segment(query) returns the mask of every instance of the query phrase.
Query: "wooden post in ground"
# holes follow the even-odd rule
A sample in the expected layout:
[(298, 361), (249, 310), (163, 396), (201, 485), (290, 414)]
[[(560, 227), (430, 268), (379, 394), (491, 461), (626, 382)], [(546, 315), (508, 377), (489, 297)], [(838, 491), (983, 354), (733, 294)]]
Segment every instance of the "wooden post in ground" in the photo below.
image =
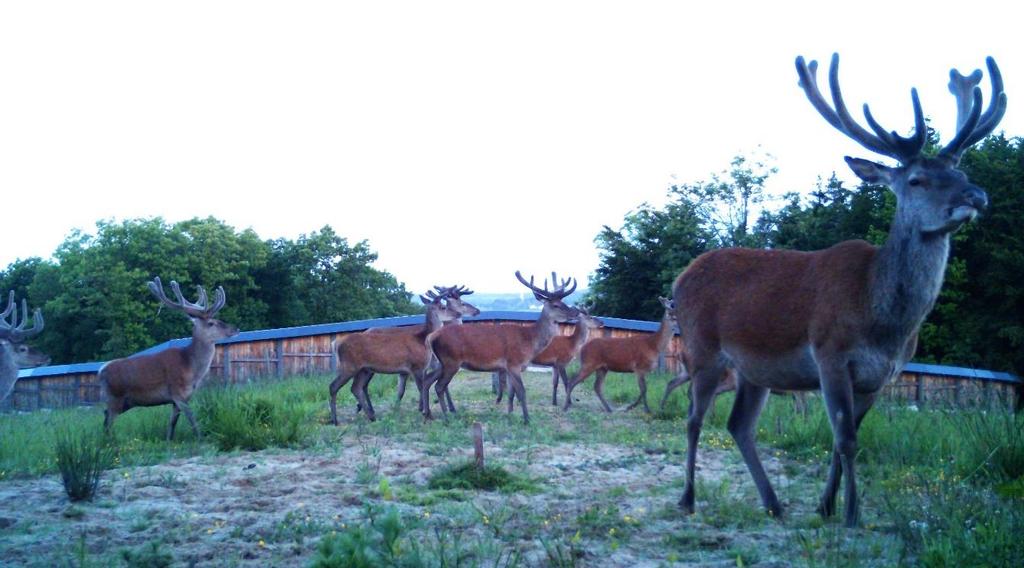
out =
[(484, 465), (483, 440), (483, 432), (481, 423), (475, 422), (472, 427), (475, 458), (475, 464), (478, 469), (483, 469)]

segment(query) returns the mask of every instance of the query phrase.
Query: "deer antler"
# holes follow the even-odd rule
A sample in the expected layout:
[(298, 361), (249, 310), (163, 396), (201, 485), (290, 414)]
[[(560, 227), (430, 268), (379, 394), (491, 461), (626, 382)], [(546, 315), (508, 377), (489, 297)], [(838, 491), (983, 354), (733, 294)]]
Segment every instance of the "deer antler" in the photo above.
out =
[(192, 317), (205, 318), (211, 318), (222, 309), (226, 302), (226, 297), (223, 288), (219, 286), (215, 292), (214, 304), (208, 307), (208, 296), (203, 286), (197, 285), (198, 298), (196, 303), (188, 302), (182, 295), (179, 284), (172, 280), (170, 285), (177, 299), (176, 302), (169, 299), (165, 294), (162, 283), (159, 277), (154, 277), (153, 281), (147, 283), (150, 290), (161, 302), (169, 307), (182, 311)]
[(955, 96), (957, 103), (957, 135), (939, 152), (939, 156), (946, 156), (958, 161), (965, 150), (991, 133), (999, 123), (1005, 112), (1007, 101), (1000, 72), (993, 58), (989, 57), (985, 59), (989, 72), (992, 90), (992, 97), (984, 114), (981, 113), (982, 95), (979, 85), (982, 78), (982, 70), (976, 70), (968, 76), (961, 75), (956, 69), (951, 69), (950, 74), (949, 90)]
[[(29, 312), (25, 298), (21, 304), (21, 319), (18, 323), (18, 313), (16, 304), (14, 300), (14, 291), (10, 291), (8, 306), (0, 315), (0, 336), (14, 342), (19, 343), (40, 333), (45, 326), (40, 308), (36, 308), (33, 313), (33, 327), (28, 330), (24, 329), (27, 324)], [(7, 320), (7, 315), (11, 315), (11, 321)]]
[[(515, 274), (517, 278), (521, 283), (529, 288), (539, 297), (549, 300), (565, 298), (575, 291), (577, 284), (575, 279), (563, 279), (561, 285), (557, 284), (558, 280), (555, 272), (552, 272), (552, 285), (557, 287), (553, 290), (548, 290), (546, 279), (543, 289), (537, 287), (533, 284), (534, 280), (532, 274), (529, 282), (526, 281), (518, 270)], [(572, 287), (566, 291), (566, 286), (571, 282)]]
[(922, 154), (927, 132), (919, 99), (915, 88), (911, 90), (912, 101), (915, 117), (914, 136), (905, 138), (900, 136), (894, 131), (887, 132), (871, 115), (868, 105), (864, 105), (865, 117), (874, 134), (867, 131), (854, 120), (848, 111), (843, 100), (838, 78), (839, 55), (834, 53), (831, 60), (829, 74), (829, 82), (834, 108), (826, 102), (819, 89), (816, 79), (817, 62), (812, 60), (808, 65), (802, 56), (797, 57), (796, 65), (799, 78), (799, 84), (814, 107), (832, 126), (873, 152), (894, 158), (904, 165)]
[(456, 285), (451, 287), (433, 286), (437, 291), (445, 295), (458, 299), (462, 296), (466, 295), (470, 295), (475, 292), (461, 285)]

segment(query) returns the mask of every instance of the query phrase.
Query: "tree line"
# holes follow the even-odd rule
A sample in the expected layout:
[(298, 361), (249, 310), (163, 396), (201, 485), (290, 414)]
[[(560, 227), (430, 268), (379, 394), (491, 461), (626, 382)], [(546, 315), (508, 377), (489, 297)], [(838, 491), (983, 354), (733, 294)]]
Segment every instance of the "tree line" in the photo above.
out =
[[(864, 184), (849, 189), (833, 174), (804, 196), (794, 191), (783, 196), (780, 206), (760, 208), (772, 197), (765, 193), (765, 183), (775, 171), (767, 159), (738, 156), (727, 170), (705, 181), (669, 187), (667, 204), (658, 208), (645, 203), (627, 215), (620, 229), (605, 226), (595, 239), (601, 257), (586, 300), (593, 314), (650, 320), (662, 313), (656, 297), (670, 294), (673, 281), (697, 255), (716, 248), (733, 246), (817, 250), (848, 239), (863, 239), (878, 245), (885, 241), (896, 200), (884, 186)], [(990, 137), (964, 155), (959, 168), (989, 195), (989, 209), (955, 234), (941, 295), (921, 330), (917, 361), (1005, 370), (1024, 376), (1024, 233), (1016, 223), (1024, 217), (1024, 145), (1021, 138)]]
[(213, 217), (170, 223), (161, 218), (98, 222), (95, 235), (75, 230), (56, 248), (51, 261), (35, 258), (14, 261), (0, 273), (0, 291), (15, 290), (17, 298), (27, 298), (30, 306), (42, 308), (49, 332), (41, 334), (34, 343), (57, 363), (85, 362), (125, 356), (170, 338), (189, 335), (190, 323), (181, 317), (158, 317), (158, 304), (145, 286), (154, 276), (178, 281), (186, 298), (195, 301), (195, 286), (224, 287), (228, 301), (220, 316), (244, 330), (273, 328), (409, 314), (422, 311), (396, 277), (371, 266), (377, 257), (365, 240), (351, 244), (328, 226), (294, 239), (261, 240), (252, 229), (240, 231)]

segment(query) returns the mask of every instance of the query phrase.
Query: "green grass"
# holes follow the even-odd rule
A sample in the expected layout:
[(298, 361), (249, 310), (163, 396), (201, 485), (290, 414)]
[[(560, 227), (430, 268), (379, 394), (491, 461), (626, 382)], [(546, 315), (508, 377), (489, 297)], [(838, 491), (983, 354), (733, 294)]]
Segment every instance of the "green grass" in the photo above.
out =
[[(701, 434), (701, 448), (717, 451), (727, 474), (717, 481), (698, 480), (698, 513), (684, 518), (673, 505), (681, 490), (681, 476), (673, 473), (651, 491), (653, 521), (670, 527), (650, 541), (645, 523), (623, 504), (642, 496), (627, 482), (612, 478), (599, 494), (581, 495), (559, 484), (557, 468), (550, 479), (531, 479), (523, 473), (558, 447), (626, 448), (625, 455), (594, 459), (586, 465), (596, 474), (635, 469), (655, 456), (680, 466), (684, 462), (687, 388), (675, 390), (663, 412), (621, 411), (638, 396), (632, 374), (609, 374), (604, 392), (618, 412), (605, 414), (593, 392), (593, 377), (574, 391), (577, 401), (568, 414), (550, 407), (550, 374), (529, 376), (530, 425), (524, 426), (518, 405), (512, 415), (493, 403), (486, 375), (463, 373), (452, 384), (459, 412), (446, 420), (424, 422), (416, 410), (417, 393), (410, 389), (400, 411), (394, 411), (396, 377), (379, 375), (370, 385), (379, 420), (371, 423), (355, 413), (355, 401), (347, 389), (338, 394), (340, 427), (327, 424), (327, 377), (301, 377), (240, 386), (205, 385), (191, 402), (205, 439), (197, 441), (183, 416), (174, 441), (164, 441), (170, 407), (136, 408), (118, 418), (110, 443), (115, 467), (151, 465), (177, 458), (264, 449), (328, 458), (356, 447), (355, 474), (337, 482), (339, 496), (386, 505), (347, 523), (282, 511), (262, 538), (282, 550), (281, 562), (303, 553), (320, 565), (379, 565), (382, 558), (397, 565), (589, 565), (625, 546), (647, 547), (661, 542), (664, 562), (779, 561), (834, 566), (880, 556), (871, 550), (894, 550), (906, 564), (963, 565), (1011, 563), (1024, 555), (1018, 536), (1024, 532), (1024, 418), (999, 411), (914, 410), (881, 403), (868, 414), (859, 433), (858, 472), (866, 527), (852, 533), (813, 514), (832, 446), (831, 430), (818, 395), (809, 396), (806, 417), (795, 411), (790, 397), (771, 396), (757, 427), (761, 457), (776, 456), (792, 485), (775, 487), (787, 506), (787, 517), (776, 521), (765, 516), (752, 482), (725, 427), (734, 396), (719, 396)], [(103, 411), (99, 407), (0, 416), (0, 481), (58, 473), (55, 445), (62, 430), (86, 434), (102, 432)], [(416, 448), (436, 463), (426, 486), (393, 476), (380, 465), (390, 443)], [(488, 469), (481, 473), (464, 461), (472, 454), (472, 423), (484, 423), (486, 447), (500, 447), (503, 453), (487, 456)], [(124, 550), (142, 562), (163, 562), (168, 553), (158, 545), (138, 545)], [(657, 411), (669, 375), (648, 376), (648, 402)], [(750, 534), (784, 533), (785, 555), (751, 541)], [(180, 491), (185, 485), (171, 476), (158, 485)], [(525, 556), (522, 542), (534, 542), (534, 556)], [(137, 521), (139, 535), (151, 529), (151, 522)], [(532, 509), (556, 492), (551, 504)]]

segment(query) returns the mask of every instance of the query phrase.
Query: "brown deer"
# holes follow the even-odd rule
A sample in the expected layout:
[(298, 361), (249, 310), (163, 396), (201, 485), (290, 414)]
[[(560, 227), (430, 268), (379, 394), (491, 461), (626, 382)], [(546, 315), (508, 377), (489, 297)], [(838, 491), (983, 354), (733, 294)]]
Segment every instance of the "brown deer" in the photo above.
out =
[[(501, 325), (493, 323), (476, 323), (471, 325), (449, 326), (429, 334), (428, 341), (441, 366), (437, 372), (428, 376), (421, 387), (421, 399), (427, 403), (424, 413), (427, 418), (431, 417), (429, 405), (429, 387), (436, 382), (436, 391), (439, 397), (446, 391), (451, 380), (461, 367), (475, 371), (504, 372), (510, 377), (511, 387), (521, 402), (524, 422), (528, 423), (528, 413), (521, 373), (535, 356), (546, 347), (557, 333), (557, 324), (578, 316), (579, 310), (561, 302), (577, 288), (575, 279), (564, 279), (559, 285), (556, 274), (552, 273), (554, 290), (548, 290), (546, 280), (543, 289), (534, 286), (532, 276), (528, 283), (517, 270), (516, 276), (519, 281), (531, 290), (544, 306), (536, 323), (521, 326)], [(448, 409), (441, 403), (442, 414), (447, 418)]]
[(427, 344), (428, 335), (442, 326), (444, 322), (450, 321), (461, 315), (455, 309), (442, 303), (443, 295), (420, 296), (421, 300), (427, 307), (426, 324), (415, 333), (361, 333), (345, 336), (336, 341), (332, 348), (337, 359), (337, 375), (329, 386), (330, 397), (331, 423), (337, 425), (336, 397), (339, 390), (354, 378), (351, 390), (369, 420), (375, 421), (375, 412), (369, 399), (366, 384), (374, 373), (407, 373), (415, 376), (417, 384), (421, 384), (423, 372), (431, 361), (432, 355)]
[(198, 298), (194, 304), (184, 299), (177, 281), (170, 281), (176, 302), (167, 298), (160, 278), (156, 277), (146, 285), (161, 304), (185, 314), (192, 321), (193, 329), (190, 345), (182, 347), (172, 347), (153, 354), (138, 354), (106, 363), (99, 371), (99, 379), (107, 397), (104, 427), (108, 433), (116, 417), (132, 408), (171, 404), (172, 408), (167, 435), (168, 440), (172, 440), (180, 413), (184, 413), (198, 438), (201, 434), (188, 403), (191, 397), (207, 375), (215, 353), (214, 341), (238, 335), (239, 329), (213, 317), (225, 306), (226, 298), (222, 286), (216, 289), (213, 304), (209, 304), (207, 293), (202, 286), (197, 286)]
[(642, 402), (645, 412), (650, 413), (646, 393), (646, 375), (655, 369), (659, 356), (666, 348), (674, 334), (675, 316), (670, 299), (658, 297), (665, 310), (659, 328), (655, 333), (642, 336), (615, 338), (595, 338), (584, 345), (580, 353), (580, 369), (567, 388), (566, 401), (563, 409), (568, 410), (572, 403), (571, 394), (575, 387), (588, 378), (591, 374), (596, 373), (594, 389), (607, 412), (613, 411), (603, 394), (603, 385), (608, 372), (635, 372), (640, 392), (638, 398), (626, 408), (627, 412)]
[(41, 311), (37, 308), (33, 313), (33, 327), (25, 330), (29, 312), (26, 301), (22, 299), (21, 319), (19, 323), (14, 291), (10, 291), (7, 308), (0, 315), (0, 402), (6, 399), (12, 391), (18, 378), (18, 369), (47, 365), (50, 360), (48, 356), (24, 344), (26, 340), (39, 334), (45, 327)]
[[(434, 286), (436, 293), (428, 290), (427, 295), (432, 298), (439, 294), (446, 301), (446, 305), (458, 312), (459, 316), (450, 321), (443, 322), (447, 325), (461, 325), (463, 317), (472, 317), (480, 314), (480, 310), (471, 304), (461, 299), (462, 296), (471, 295), (474, 291), (461, 285), (456, 285), (449, 287)], [(382, 333), (418, 333), (422, 331), (426, 324), (418, 324), (409, 326), (397, 327), (381, 327), (368, 329), (365, 333), (371, 333), (375, 334)], [(408, 373), (400, 373), (396, 401), (396, 408), (404, 397), (408, 380), (410, 376)], [(454, 406), (449, 393), (446, 392), (446, 398), (449, 409), (454, 411)], [(431, 367), (436, 363), (436, 358), (432, 358)], [(371, 373), (366, 380), (367, 384), (372, 377)], [(420, 408), (422, 411), (423, 405), (421, 400)], [(419, 391), (419, 384), (417, 383), (417, 391)]]
[(769, 513), (777, 517), (784, 512), (759, 459), (755, 443), (756, 423), (770, 390), (821, 390), (835, 439), (828, 476), (818, 509), (823, 516), (833, 515), (840, 478), (845, 475), (845, 526), (856, 526), (859, 513), (855, 471), (858, 426), (885, 384), (895, 376), (914, 353), (919, 328), (939, 295), (948, 255), (951, 234), (987, 206), (987, 195), (956, 168), (963, 152), (993, 131), (1007, 107), (1001, 76), (993, 58), (987, 58), (993, 98), (983, 113), (980, 70), (965, 78), (953, 69), (949, 86), (957, 101), (957, 135), (934, 156), (923, 155), (928, 133), (916, 90), (911, 91), (916, 131), (906, 138), (885, 130), (864, 106), (864, 115), (873, 133), (859, 125), (847, 110), (839, 88), (837, 55), (833, 55), (829, 75), (832, 105), (823, 98), (816, 81), (816, 62), (796, 58), (799, 86), (828, 123), (872, 152), (898, 160), (896, 168), (862, 159), (845, 158), (855, 174), (867, 183), (887, 185), (897, 197), (897, 207), (887, 240), (880, 248), (863, 241), (847, 241), (816, 252), (732, 248), (707, 252), (692, 262), (674, 283), (673, 292), (682, 340), (684, 364), (692, 378), (693, 400), (687, 426), (686, 485), (679, 505), (687, 514), (694, 511), (694, 477), (697, 447), (703, 418), (727, 366), (736, 369), (736, 399), (727, 424)]
[[(571, 362), (576, 358), (584, 344), (588, 342), (592, 330), (601, 328), (605, 325), (598, 318), (591, 316), (582, 307), (576, 307), (580, 311), (577, 323), (572, 334), (567, 336), (557, 335), (553, 338), (547, 347), (535, 356), (531, 362), (532, 365), (545, 366), (552, 368), (552, 405), (558, 406), (557, 397), (559, 380), (563, 381), (563, 389), (567, 391), (569, 387), (569, 381), (566, 369)], [(502, 399), (507, 380), (505, 375), (498, 373), (498, 394), (495, 403), (500, 403)], [(514, 397), (510, 390), (509, 401), (510, 406)]]

